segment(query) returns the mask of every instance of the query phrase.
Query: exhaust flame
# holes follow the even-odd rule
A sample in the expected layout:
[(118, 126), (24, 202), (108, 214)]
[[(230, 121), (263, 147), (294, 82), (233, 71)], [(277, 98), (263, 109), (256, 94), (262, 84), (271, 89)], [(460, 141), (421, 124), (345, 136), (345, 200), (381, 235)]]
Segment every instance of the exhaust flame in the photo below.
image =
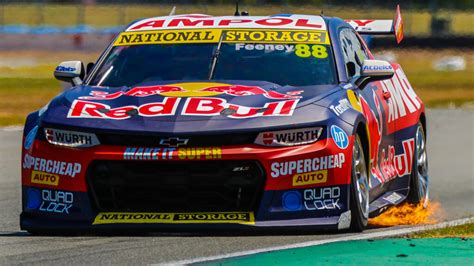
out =
[(437, 222), (437, 217), (435, 217), (441, 209), (441, 205), (436, 202), (430, 202), (427, 207), (428, 208), (423, 208), (423, 204), (413, 204), (405, 203), (401, 205), (392, 207), (380, 215), (376, 217), (369, 220), (369, 224), (373, 226), (385, 226), (408, 225), (429, 224), (433, 224)]

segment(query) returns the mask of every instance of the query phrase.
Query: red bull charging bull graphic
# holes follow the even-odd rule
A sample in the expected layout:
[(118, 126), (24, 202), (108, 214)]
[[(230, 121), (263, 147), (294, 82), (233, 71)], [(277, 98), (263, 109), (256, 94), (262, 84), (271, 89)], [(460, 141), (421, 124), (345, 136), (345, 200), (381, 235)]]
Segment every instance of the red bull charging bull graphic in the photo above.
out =
[[(85, 118), (114, 119), (118, 120), (131, 118), (134, 111), (138, 116), (149, 117), (172, 116), (176, 114), (180, 102), (184, 101), (184, 107), (182, 108), (181, 115), (188, 116), (213, 116), (220, 115), (224, 112), (229, 118), (249, 118), (263, 116), (291, 116), (301, 96), (302, 91), (293, 91), (286, 94), (275, 91), (266, 90), (258, 86), (233, 85), (217, 83), (184, 83), (178, 84), (136, 87), (128, 91), (122, 91), (111, 93), (100, 91), (92, 91), (90, 96), (83, 96), (73, 102), (68, 118)], [(130, 105), (112, 108), (111, 106), (103, 103), (92, 102), (89, 100), (113, 100), (123, 96), (140, 97), (157, 96), (155, 95), (165, 96), (162, 101), (143, 104), (138, 106)], [(224, 98), (212, 97), (223, 94), (236, 97), (260, 95), (266, 98), (279, 101), (269, 102), (260, 107), (246, 106), (228, 103)]]

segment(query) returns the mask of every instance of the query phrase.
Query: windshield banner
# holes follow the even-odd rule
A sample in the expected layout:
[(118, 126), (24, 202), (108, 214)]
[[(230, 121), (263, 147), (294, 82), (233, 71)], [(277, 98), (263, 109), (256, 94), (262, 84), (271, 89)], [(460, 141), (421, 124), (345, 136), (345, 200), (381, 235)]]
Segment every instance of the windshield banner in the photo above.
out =
[(125, 32), (121, 33), (114, 42), (114, 46), (142, 45), (147, 44), (169, 44), (192, 43), (217, 43), (222, 39), (222, 43), (293, 43), (316, 44), (330, 44), (327, 32), (315, 30), (272, 30), (238, 29), (201, 29), (199, 30), (173, 30), (151, 31)]

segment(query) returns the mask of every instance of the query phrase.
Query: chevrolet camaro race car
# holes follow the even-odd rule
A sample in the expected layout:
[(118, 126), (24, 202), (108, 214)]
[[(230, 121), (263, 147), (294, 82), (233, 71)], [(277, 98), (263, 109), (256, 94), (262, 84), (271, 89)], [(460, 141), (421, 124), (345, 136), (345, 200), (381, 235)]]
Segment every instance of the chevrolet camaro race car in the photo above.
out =
[(405, 201), (427, 205), (428, 201), (428, 176), (425, 108), (399, 65), (375, 59), (361, 36), (376, 34), (395, 34), (398, 43), (403, 38), (401, 17), (398, 9), (395, 20), (345, 20), (323, 16), (282, 14), (265, 17), (245, 16), (172, 15), (135, 21), (115, 38), (95, 63), (86, 67), (79, 61), (62, 62), (55, 70), (55, 78), (72, 83), (73, 87), (58, 95), (43, 108), (29, 115), (25, 123), (22, 150), (22, 199), (21, 228), (31, 232), (92, 230), (157, 230), (266, 228), (295, 227), (364, 230), (370, 217), (377, 216), (389, 207)]

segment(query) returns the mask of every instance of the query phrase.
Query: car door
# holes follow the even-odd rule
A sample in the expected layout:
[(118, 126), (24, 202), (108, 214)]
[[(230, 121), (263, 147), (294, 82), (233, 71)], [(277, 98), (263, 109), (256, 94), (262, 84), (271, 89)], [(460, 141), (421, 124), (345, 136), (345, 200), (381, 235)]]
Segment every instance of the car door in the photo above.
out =
[[(376, 198), (387, 190), (383, 185), (395, 177), (390, 173), (385, 171), (384, 165), (388, 159), (389, 148), (394, 146), (394, 134), (388, 134), (386, 121), (388, 113), (387, 101), (390, 100), (384, 86), (379, 81), (370, 83), (363, 89), (358, 88), (354, 89), (355, 94), (359, 96), (359, 98), (363, 113), (366, 118), (370, 145), (370, 155), (365, 155), (370, 158), (370, 176), (369, 185), (371, 190), (370, 197), (372, 199)], [(356, 32), (351, 28), (342, 28), (339, 32), (339, 39), (344, 60), (349, 81), (354, 77), (360, 76), (362, 65), (365, 59), (371, 59), (372, 56)]]

